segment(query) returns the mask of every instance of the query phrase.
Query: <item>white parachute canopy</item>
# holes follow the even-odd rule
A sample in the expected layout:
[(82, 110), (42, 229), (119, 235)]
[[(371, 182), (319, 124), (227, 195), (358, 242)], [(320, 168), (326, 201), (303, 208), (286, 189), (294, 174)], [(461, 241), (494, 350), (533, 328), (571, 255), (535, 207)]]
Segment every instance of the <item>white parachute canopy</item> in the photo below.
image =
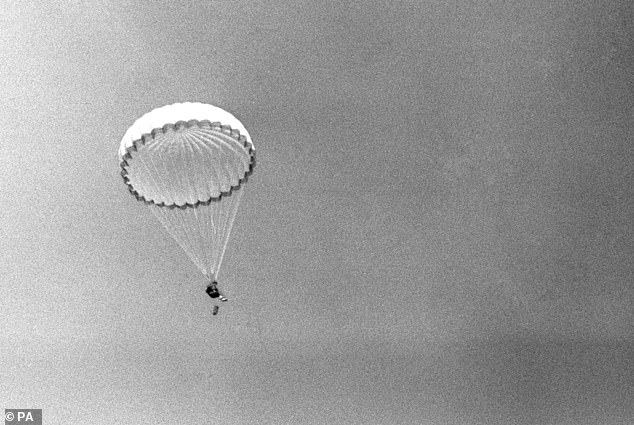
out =
[(208, 279), (213, 280), (217, 278), (236, 213), (244, 191), (244, 186), (255, 165), (255, 150), (248, 132), (239, 120), (225, 110), (211, 105), (199, 103), (179, 103), (158, 108), (146, 114), (135, 122), (124, 135), (119, 150), (121, 174), (129, 190), (139, 201), (143, 201), (193, 262)]

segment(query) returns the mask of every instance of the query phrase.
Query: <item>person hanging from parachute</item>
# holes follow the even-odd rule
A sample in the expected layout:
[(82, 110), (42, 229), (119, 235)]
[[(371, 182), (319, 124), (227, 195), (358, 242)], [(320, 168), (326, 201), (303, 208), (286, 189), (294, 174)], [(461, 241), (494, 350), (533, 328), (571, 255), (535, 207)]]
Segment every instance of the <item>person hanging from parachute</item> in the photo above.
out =
[[(214, 280), (213, 282), (209, 283), (206, 289), (206, 292), (209, 297), (213, 299), (220, 299), (220, 301), (225, 302), (229, 300), (223, 296), (219, 291), (217, 287), (217, 281)], [(217, 314), (219, 310), (219, 306), (215, 303), (213, 310), (213, 315), (217, 315)]]
[[(255, 165), (255, 150), (248, 131), (236, 117), (221, 108), (201, 103), (178, 103), (153, 110), (140, 118), (127, 130), (120, 144), (119, 157), (122, 177), (130, 193), (145, 204), (209, 282), (206, 289), (207, 295), (214, 300), (227, 301), (218, 289), (217, 278), (240, 201), (245, 191), (244, 187)], [(216, 302), (212, 314), (217, 315), (219, 307)]]

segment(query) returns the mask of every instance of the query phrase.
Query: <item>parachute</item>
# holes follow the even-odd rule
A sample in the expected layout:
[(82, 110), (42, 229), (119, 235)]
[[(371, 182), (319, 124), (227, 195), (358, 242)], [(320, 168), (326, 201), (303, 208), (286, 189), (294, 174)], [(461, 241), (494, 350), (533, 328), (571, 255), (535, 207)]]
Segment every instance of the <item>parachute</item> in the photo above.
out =
[(156, 109), (139, 118), (127, 131), (121, 141), (119, 155), (122, 177), (130, 192), (136, 199), (145, 203), (167, 231), (206, 278), (212, 281), (217, 279), (238, 207), (244, 192), (244, 187), (255, 165), (255, 150), (248, 132), (241, 122), (227, 111), (211, 105), (199, 103), (178, 103)]

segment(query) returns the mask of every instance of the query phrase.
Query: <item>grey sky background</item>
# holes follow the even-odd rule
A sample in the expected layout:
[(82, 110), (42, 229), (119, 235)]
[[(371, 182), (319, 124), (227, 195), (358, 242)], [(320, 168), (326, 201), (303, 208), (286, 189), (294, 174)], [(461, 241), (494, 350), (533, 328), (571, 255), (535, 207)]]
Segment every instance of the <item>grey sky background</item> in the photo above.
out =
[[(622, 424), (634, 422), (634, 291), (633, 178), (634, 7), (630, 1), (389, 1), (152, 1), (13, 1), (0, 11), (0, 188), (4, 201), (0, 221), (0, 408), (43, 408), (44, 423), (405, 424)], [(116, 153), (121, 137), (134, 120), (156, 107), (180, 101), (202, 101), (230, 110), (247, 126), (258, 152), (258, 165), (247, 186), (221, 271), (221, 285), (231, 299), (214, 318), (201, 275), (148, 211), (129, 195), (120, 177)]]

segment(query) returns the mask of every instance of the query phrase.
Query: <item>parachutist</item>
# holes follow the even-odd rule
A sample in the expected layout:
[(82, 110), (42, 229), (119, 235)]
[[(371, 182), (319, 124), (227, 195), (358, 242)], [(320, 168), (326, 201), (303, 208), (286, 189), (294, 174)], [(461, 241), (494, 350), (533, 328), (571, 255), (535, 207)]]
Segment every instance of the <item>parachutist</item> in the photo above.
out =
[(184, 102), (165, 106), (155, 109), (139, 118), (124, 134), (119, 147), (119, 171), (128, 190), (137, 200), (152, 206), (150, 210), (170, 235), (193, 261), (208, 283), (214, 284), (207, 292), (210, 297), (227, 301), (217, 290), (215, 279), (219, 271), (239, 204), (244, 192), (243, 188), (252, 173), (256, 162), (255, 149), (248, 131), (238, 119), (227, 111), (212, 105), (195, 102)]
[(217, 288), (217, 282), (213, 281), (215, 282), (211, 283), (207, 286), (206, 293), (212, 298), (217, 298), (221, 295), (220, 294)]
[[(220, 293), (217, 288), (217, 283), (218, 282), (214, 281), (208, 285), (206, 291), (206, 293), (213, 299), (218, 298), (223, 302), (229, 300), (226, 298), (221, 294)], [(219, 306), (216, 304), (213, 309), (213, 315), (217, 315), (219, 310)]]
[(220, 298), (221, 301), (225, 301), (229, 300), (222, 295), (222, 293), (221, 295), (217, 288), (217, 283), (218, 282), (214, 281), (208, 285), (206, 291), (207, 294), (212, 298)]

